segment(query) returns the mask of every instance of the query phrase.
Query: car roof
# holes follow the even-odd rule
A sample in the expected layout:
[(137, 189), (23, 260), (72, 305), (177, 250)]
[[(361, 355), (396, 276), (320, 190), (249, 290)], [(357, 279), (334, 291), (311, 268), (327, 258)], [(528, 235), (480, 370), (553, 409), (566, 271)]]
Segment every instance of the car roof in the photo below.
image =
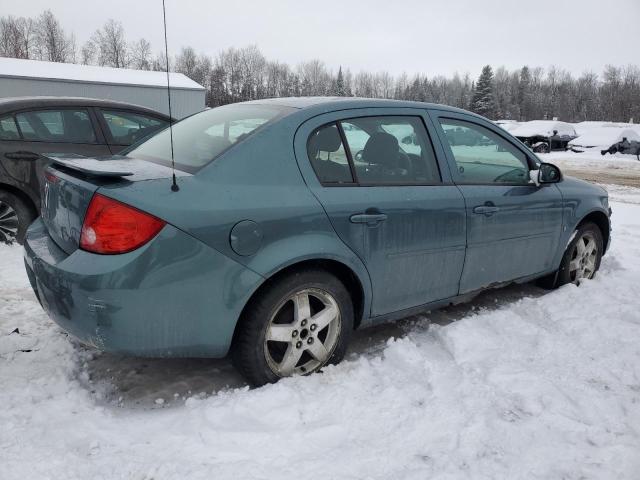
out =
[(443, 105), (423, 102), (400, 100), (383, 99), (352, 97), (289, 97), (255, 100), (243, 103), (247, 104), (272, 105), (293, 108), (303, 110), (316, 110), (326, 112), (336, 110), (368, 108), (417, 108), (424, 109), (426, 108), (476, 115), (468, 111), (454, 107)]
[(0, 114), (7, 113), (17, 110), (36, 108), (67, 107), (94, 107), (115, 108), (133, 110), (168, 119), (167, 115), (152, 109), (134, 104), (109, 100), (104, 100), (91, 98), (77, 97), (32, 96), (26, 97), (12, 97), (0, 98)]

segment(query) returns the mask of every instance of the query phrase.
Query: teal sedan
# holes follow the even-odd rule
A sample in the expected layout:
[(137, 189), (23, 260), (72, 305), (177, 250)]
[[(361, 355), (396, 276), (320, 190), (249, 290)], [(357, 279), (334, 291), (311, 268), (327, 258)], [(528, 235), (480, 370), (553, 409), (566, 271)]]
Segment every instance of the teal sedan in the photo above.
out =
[(345, 98), (284, 98), (227, 105), (189, 117), (115, 157), (51, 156), (52, 165), (46, 170), (41, 215), (27, 231), (24, 253), (26, 268), (35, 293), (49, 317), (82, 342), (102, 350), (142, 356), (222, 357), (231, 354), (234, 363), (252, 385), (262, 385), (290, 375), (310, 374), (343, 358), (353, 330), (467, 300), (484, 289), (537, 280), (549, 288), (593, 277), (610, 242), (610, 210), (604, 189), (563, 175), (556, 166), (540, 162), (525, 145), (486, 119), (456, 108), (415, 102)]

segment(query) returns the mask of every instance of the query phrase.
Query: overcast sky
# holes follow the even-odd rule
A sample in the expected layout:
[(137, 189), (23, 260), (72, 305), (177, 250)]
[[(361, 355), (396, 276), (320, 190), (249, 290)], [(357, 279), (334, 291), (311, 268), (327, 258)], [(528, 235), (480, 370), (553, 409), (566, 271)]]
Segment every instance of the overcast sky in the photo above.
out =
[[(421, 0), (326, 0), (322, 1), (288, 0), (167, 0), (169, 48), (174, 54), (182, 46), (191, 45), (199, 52), (214, 56), (222, 49), (256, 44), (267, 57), (294, 65), (304, 60), (320, 58), (332, 69), (347, 65), (354, 72), (361, 70), (435, 74), (470, 73), (476, 77), (484, 64), (510, 68), (557, 65), (578, 74), (588, 69), (599, 73), (607, 63), (623, 65), (640, 62), (640, 0)], [(162, 0), (0, 0), (0, 15), (34, 16), (48, 7), (75, 36), (80, 46), (108, 17), (122, 21), (130, 41), (145, 37), (153, 44), (155, 53), (163, 46)]]

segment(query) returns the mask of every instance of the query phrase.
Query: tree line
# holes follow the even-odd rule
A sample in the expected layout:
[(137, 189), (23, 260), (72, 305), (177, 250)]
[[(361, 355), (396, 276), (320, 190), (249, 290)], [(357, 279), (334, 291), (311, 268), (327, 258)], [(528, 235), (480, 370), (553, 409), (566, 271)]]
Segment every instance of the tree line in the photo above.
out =
[[(206, 105), (213, 107), (235, 102), (281, 96), (318, 96), (325, 95), (399, 99), (438, 103), (471, 110), (493, 119), (533, 120), (557, 118), (564, 121), (603, 120), (626, 122), (631, 120), (640, 121), (640, 68), (635, 65), (606, 67), (602, 73), (586, 72), (577, 77), (563, 69), (553, 66), (548, 68), (524, 66), (516, 70), (486, 65), (476, 80), (468, 74), (445, 77), (441, 75), (431, 76), (421, 73), (394, 76), (385, 71), (353, 73), (348, 67), (331, 70), (321, 59), (312, 59), (294, 66), (267, 58), (253, 45), (240, 48), (226, 48), (213, 57), (198, 53), (187, 45), (169, 60), (170, 68), (187, 76), (206, 88)], [(68, 33), (49, 9), (34, 18), (0, 16), (0, 56), (92, 65), (160, 71), (166, 69), (167, 59), (164, 53), (153, 53), (151, 43), (144, 38), (129, 40), (120, 22), (110, 19), (79, 47), (73, 33)]]

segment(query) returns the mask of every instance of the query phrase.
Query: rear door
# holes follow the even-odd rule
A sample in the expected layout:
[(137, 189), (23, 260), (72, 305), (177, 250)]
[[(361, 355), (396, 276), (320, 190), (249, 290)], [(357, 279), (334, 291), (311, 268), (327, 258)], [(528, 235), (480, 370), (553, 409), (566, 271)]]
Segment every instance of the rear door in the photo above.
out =
[(168, 126), (169, 122), (162, 118), (127, 110), (102, 108), (96, 108), (96, 114), (100, 123), (112, 153), (116, 154), (132, 144), (140, 142)]
[(552, 261), (557, 250), (562, 227), (562, 198), (559, 190), (555, 184), (537, 186), (530, 181), (529, 172), (534, 165), (528, 153), (504, 136), (499, 129), (480, 119), (468, 115), (432, 110), (431, 115), (441, 141), (445, 149), (453, 179), (463, 193), (466, 203), (467, 227), (467, 252), (460, 287), (461, 294), (497, 283), (509, 281), (550, 270), (553, 266)]
[(108, 155), (110, 152), (101, 133), (95, 129), (95, 122), (89, 109), (80, 107), (52, 108), (16, 112), (3, 118), (3, 125), (15, 125), (15, 130), (6, 136), (3, 132), (0, 137), (8, 137), (0, 140), (0, 160), (7, 175), (19, 184), (26, 185), (37, 193), (43, 179), (43, 168), (49, 162), (40, 155), (44, 153), (72, 153), (88, 156)]
[(308, 184), (325, 209), (338, 235), (364, 262), (370, 274), (373, 294), (371, 316), (378, 316), (457, 295), (464, 258), (465, 244), (465, 218), (464, 201), (460, 192), (451, 182), (447, 171), (439, 165), (426, 125), (428, 119), (420, 109), (364, 109), (322, 115), (307, 122), (298, 130), (295, 143), (298, 162)]

